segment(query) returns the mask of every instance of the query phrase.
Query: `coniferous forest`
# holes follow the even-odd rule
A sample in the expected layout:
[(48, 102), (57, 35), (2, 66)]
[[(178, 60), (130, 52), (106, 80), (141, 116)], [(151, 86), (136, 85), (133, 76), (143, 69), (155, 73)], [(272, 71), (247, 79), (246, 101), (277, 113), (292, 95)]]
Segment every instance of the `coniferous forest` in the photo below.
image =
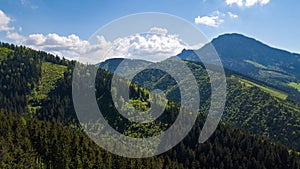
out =
[[(210, 169), (234, 168), (273, 169), (286, 168), (295, 169), (300, 168), (300, 146), (299, 142), (300, 132), (300, 107), (291, 100), (283, 100), (265, 91), (252, 79), (232, 71), (226, 70), (228, 85), (227, 101), (224, 114), (221, 122), (212, 136), (203, 144), (198, 143), (199, 134), (206, 118), (210, 98), (208, 78), (201, 63), (193, 62), (187, 62), (200, 86), (200, 93), (203, 98), (201, 112), (190, 133), (177, 146), (162, 154), (154, 157), (137, 159), (126, 158), (115, 155), (97, 146), (83, 131), (77, 119), (72, 99), (72, 75), (76, 61), (71, 61), (40, 51), (36, 51), (23, 46), (16, 46), (12, 44), (0, 43), (0, 122), (0, 168), (44, 168), (48, 169), (79, 168), (151, 168), (155, 169), (164, 168), (201, 168)], [(179, 106), (177, 94), (178, 90), (172, 79), (159, 72), (145, 72), (136, 77), (135, 82), (130, 84), (130, 101), (136, 108), (144, 110), (148, 108), (149, 90), (156, 88), (166, 91), (168, 100), (165, 111), (159, 119), (151, 123), (141, 124), (132, 123), (117, 113), (115, 106), (119, 106), (130, 111), (126, 103), (120, 99), (120, 105), (113, 105), (110, 86), (113, 73), (100, 68), (97, 73), (96, 84), (96, 96), (106, 120), (119, 132), (133, 137), (148, 137), (159, 133), (166, 129), (177, 117)], [(154, 84), (144, 83), (148, 78), (158, 82)], [(126, 79), (119, 77), (119, 83), (127, 83)], [(167, 83), (171, 86), (162, 86)]]

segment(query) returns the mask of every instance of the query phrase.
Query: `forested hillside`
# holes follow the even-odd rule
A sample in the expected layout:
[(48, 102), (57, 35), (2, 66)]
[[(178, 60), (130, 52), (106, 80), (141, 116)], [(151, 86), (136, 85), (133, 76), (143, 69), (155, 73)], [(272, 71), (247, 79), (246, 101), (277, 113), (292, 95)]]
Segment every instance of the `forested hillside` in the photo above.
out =
[[(1, 63), (0, 114), (0, 168), (156, 168), (268, 168), (300, 168), (300, 158), (298, 153), (282, 144), (237, 128), (221, 123), (211, 138), (203, 144), (198, 144), (198, 137), (205, 119), (205, 113), (201, 114), (192, 130), (187, 137), (174, 148), (167, 152), (156, 157), (141, 159), (129, 159), (114, 155), (100, 148), (87, 137), (78, 123), (72, 101), (72, 75), (75, 62), (64, 60), (46, 53), (12, 45), (1, 43), (0, 48)], [(141, 125), (125, 122), (117, 113), (113, 105), (110, 94), (110, 86), (112, 74), (100, 69), (97, 74), (96, 85), (98, 102), (108, 122), (120, 132), (131, 136), (144, 137), (157, 134), (163, 130), (175, 120), (179, 106), (174, 102), (168, 100), (168, 105), (163, 115), (156, 121), (149, 124)], [(298, 133), (297, 120), (287, 119), (292, 113), (285, 105), (256, 87), (247, 87), (233, 79), (228, 91), (238, 95), (242, 92), (248, 92), (244, 97), (251, 97), (256, 104), (260, 99), (271, 98), (265, 101), (268, 112), (282, 112), (276, 109), (282, 105), (283, 109), (287, 109), (287, 115), (278, 117), (279, 121), (285, 123), (281, 118), (289, 121), (294, 128), (287, 128)], [(130, 91), (132, 104), (141, 109), (148, 109), (144, 103), (149, 101), (149, 92), (135, 84), (131, 84)], [(245, 98), (232, 98), (232, 102), (240, 101), (240, 107), (231, 104), (228, 108), (227, 112), (234, 112), (239, 115), (238, 111), (245, 113), (242, 102)], [(201, 74), (202, 70), (198, 70), (197, 80), (203, 79), (203, 84), (207, 83), (207, 78), (205, 74)], [(209, 88), (203, 88), (200, 92), (205, 93), (204, 97), (209, 98)], [(254, 116), (265, 111), (259, 109), (255, 109)], [(45, 77), (45, 69), (54, 70)], [(120, 78), (120, 83), (127, 83), (125, 79)], [(296, 145), (297, 137), (296, 140), (287, 140)], [(49, 83), (49, 76), (53, 79), (54, 83)], [(208, 107), (204, 106), (201, 110), (205, 112)], [(238, 119), (235, 123), (241, 122), (245, 119)], [(200, 69), (199, 65), (193, 64), (195, 68)], [(170, 89), (169, 93), (176, 90)], [(253, 123), (258, 121), (253, 118)], [(248, 114), (252, 112), (247, 109)]]
[[(225, 109), (222, 118), (223, 121), (236, 127), (250, 131), (256, 134), (270, 138), (274, 141), (278, 141), (286, 145), (290, 148), (300, 151), (300, 144), (298, 140), (300, 140), (300, 110), (299, 106), (290, 100), (286, 100), (287, 94), (279, 90), (274, 89), (251, 78), (230, 70), (226, 70), (227, 80), (227, 99)], [(146, 69), (146, 70), (138, 74), (133, 80), (134, 82), (139, 84), (148, 90), (159, 89), (165, 91), (168, 99), (180, 103), (180, 92), (175, 80), (164, 72), (159, 70)], [(193, 73), (198, 82), (200, 94), (200, 108), (202, 112), (207, 113), (210, 103), (210, 80), (206, 70), (202, 63), (197, 62), (185, 61)]]

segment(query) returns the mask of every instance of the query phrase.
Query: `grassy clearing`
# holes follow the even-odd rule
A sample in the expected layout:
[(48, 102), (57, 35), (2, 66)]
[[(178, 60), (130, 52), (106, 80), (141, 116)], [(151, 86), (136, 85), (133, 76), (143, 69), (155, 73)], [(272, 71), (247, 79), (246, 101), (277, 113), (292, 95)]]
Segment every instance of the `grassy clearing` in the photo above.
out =
[(280, 99), (285, 100), (287, 99), (288, 95), (282, 92), (272, 89), (268, 87), (263, 86), (253, 82), (240, 78), (238, 78), (241, 83), (246, 85), (247, 86), (251, 87), (254, 86), (259, 88), (265, 92), (270, 94), (272, 96), (276, 97)]
[(41, 78), (39, 82), (28, 97), (29, 104), (28, 107), (31, 112), (35, 112), (40, 108), (39, 103), (40, 105), (41, 101), (47, 99), (48, 95), (48, 94), (51, 90), (55, 89), (57, 81), (62, 78), (63, 78), (64, 73), (67, 68), (66, 66), (59, 65), (48, 62), (43, 62), (41, 67), (42, 71)]
[(243, 60), (246, 62), (253, 65), (258, 68), (268, 69), (267, 68), (267, 67), (263, 65), (253, 61), (249, 60)]
[(38, 94), (46, 96), (44, 95), (46, 95), (52, 90), (55, 88), (55, 85), (57, 81), (58, 80), (62, 78), (63, 78), (64, 71), (65, 71), (67, 67), (65, 66), (55, 64), (48, 62), (43, 62), (42, 65), (42, 74), (40, 83), (38, 85)]
[(11, 50), (6, 48), (0, 48), (0, 61), (1, 61), (6, 59), (8, 54), (14, 51)]
[(300, 83), (290, 82), (292, 83), (287, 84), (290, 86), (296, 89), (300, 92)]

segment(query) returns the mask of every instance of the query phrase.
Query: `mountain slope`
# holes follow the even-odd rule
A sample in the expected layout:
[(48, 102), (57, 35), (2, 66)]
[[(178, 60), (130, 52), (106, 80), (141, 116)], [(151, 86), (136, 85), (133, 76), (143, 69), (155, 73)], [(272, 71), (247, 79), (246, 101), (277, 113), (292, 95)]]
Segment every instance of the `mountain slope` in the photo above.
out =
[[(227, 76), (227, 100), (222, 120), (239, 128), (250, 131), (256, 134), (267, 137), (275, 141), (279, 141), (292, 148), (300, 151), (300, 145), (298, 141), (300, 138), (300, 108), (294, 105), (294, 102), (286, 100), (287, 94), (253, 79), (236, 72), (225, 69)], [(180, 93), (176, 81), (169, 75), (159, 70), (144, 70), (137, 75), (132, 81), (149, 90), (159, 89), (165, 92), (167, 99), (180, 103)], [(210, 85), (208, 75), (203, 64), (198, 62), (193, 62), (187, 61), (186, 63), (194, 74), (199, 86), (201, 111), (206, 113), (210, 105)], [(109, 60), (105, 62), (110, 62)]]
[(200, 49), (195, 51), (191, 50), (184, 50), (178, 55), (181, 59), (200, 62), (196, 54), (209, 58), (208, 50), (210, 50), (212, 44), (217, 52), (224, 66), (225, 67), (251, 77), (260, 81), (264, 82), (269, 85), (284, 91), (288, 93), (291, 98), (298, 100), (300, 95), (300, 93), (294, 88), (288, 85), (292, 82), (298, 83), (300, 80), (300, 55), (292, 53), (279, 49), (273, 48), (258, 41), (252, 38), (247, 37), (243, 35), (237, 34), (226, 34), (218, 37), (212, 40), (212, 42), (206, 45)]

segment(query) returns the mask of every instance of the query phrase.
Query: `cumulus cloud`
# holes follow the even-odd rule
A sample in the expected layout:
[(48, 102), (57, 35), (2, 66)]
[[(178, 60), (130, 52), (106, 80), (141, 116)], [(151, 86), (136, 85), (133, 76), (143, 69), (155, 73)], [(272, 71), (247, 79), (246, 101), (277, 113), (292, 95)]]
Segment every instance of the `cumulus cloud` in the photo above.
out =
[(89, 45), (89, 49), (87, 49), (85, 54), (79, 58), (83, 62), (87, 62), (87, 61), (96, 63), (104, 60), (110, 58), (117, 57), (121, 58), (142, 59), (150, 61), (160, 61), (177, 54), (181, 52), (184, 48), (188, 49), (192, 48), (183, 43), (179, 36), (172, 34), (168, 34), (168, 30), (166, 29), (154, 27), (150, 29), (147, 33), (142, 34), (138, 33), (127, 37), (118, 38), (112, 41), (108, 41), (102, 36), (97, 36), (97, 43)]
[[(0, 10), (0, 31), (6, 31), (6, 38), (11, 40), (20, 45), (24, 45), (33, 49), (46, 51), (53, 54), (66, 57), (70, 59), (78, 59), (79, 61), (83, 61), (91, 63), (97, 63), (105, 59), (115, 57), (138, 59), (143, 59), (153, 61), (159, 61), (180, 53), (184, 48), (191, 49), (192, 47), (185, 45), (178, 35), (173, 34), (169, 34), (167, 29), (163, 28), (154, 27), (142, 34), (140, 33), (126, 37), (121, 37), (110, 41), (106, 40), (104, 36), (96, 36), (96, 43), (92, 43), (86, 40), (80, 39), (77, 35), (73, 34), (65, 36), (62, 36), (55, 33), (43, 34), (31, 34), (27, 36), (21, 35), (22, 27), (19, 27), (19, 30), (15, 31), (14, 27), (10, 27), (9, 25), (12, 19), (6, 15), (3, 11)], [(28, 1), (24, 0), (21, 2), (25, 3)], [(195, 44), (198, 46), (202, 44)]]
[(182, 39), (179, 39), (177, 35), (168, 35), (166, 30), (165, 32), (164, 30), (163, 34), (151, 33), (153, 34), (138, 34), (124, 38), (119, 41), (114, 42), (115, 45), (120, 46), (127, 51), (127, 57), (135, 58), (136, 57), (138, 58), (142, 56), (155, 61), (160, 60), (163, 58), (172, 56), (173, 55), (177, 54), (185, 47), (181, 40)]
[(9, 39), (13, 40), (17, 43), (19, 44), (25, 41), (26, 39), (26, 38), (18, 33), (14, 32), (9, 32), (9, 30), (6, 34), (6, 37)]
[(82, 40), (76, 35), (72, 34), (67, 36), (61, 36), (57, 34), (53, 33), (45, 35), (41, 34), (33, 34), (29, 35), (23, 43), (25, 45), (31, 47), (35, 49), (42, 50), (59, 55), (63, 55), (71, 58), (80, 55), (84, 49), (89, 44), (88, 41)]
[(235, 19), (233, 18), (238, 18), (238, 15), (234, 14), (231, 12), (227, 12), (229, 16), (229, 17)]
[(250, 7), (256, 5), (256, 4), (260, 4), (262, 6), (267, 4), (271, 1), (269, 0), (225, 0), (225, 1), (227, 5), (231, 5), (235, 4), (240, 7), (247, 6), (245, 7)]
[(213, 15), (215, 16), (203, 16), (201, 17), (199, 16), (195, 18), (195, 23), (197, 24), (201, 24), (213, 27), (217, 27), (225, 21), (219, 17), (221, 16), (217, 15)]
[[(80, 39), (77, 35), (72, 34), (67, 36), (63, 36), (53, 33), (45, 35), (43, 34), (31, 34), (25, 37), (15, 32), (7, 32), (6, 37), (16, 42), (16, 43), (24, 45), (37, 50), (41, 50), (71, 59), (76, 59), (84, 63), (98, 63), (106, 59), (115, 57), (137, 59), (143, 59), (151, 61), (160, 61), (180, 53), (184, 49), (192, 49), (196, 46), (190, 47), (184, 44), (177, 34), (169, 34), (167, 29), (154, 27), (147, 32), (142, 34), (140, 33), (125, 37), (121, 37), (111, 41), (106, 40), (104, 36), (99, 35), (95, 37), (95, 43)], [(197, 48), (201, 45), (197, 44)]]
[(78, 56), (89, 43), (88, 42), (84, 40), (80, 40), (78, 36), (73, 34), (68, 36), (60, 36), (56, 34), (50, 34), (46, 35), (40, 34), (31, 34), (27, 37), (26, 37), (15, 32), (7, 32), (6, 37), (7, 38), (12, 40), (18, 44), (24, 45), (37, 50), (41, 50), (46, 51), (50, 53), (62, 56), (69, 56), (69, 58), (71, 58), (75, 56)]
[(9, 31), (14, 30), (14, 27), (10, 27), (9, 24), (12, 20), (12, 19), (5, 14), (1, 9), (0, 12), (0, 31)]

